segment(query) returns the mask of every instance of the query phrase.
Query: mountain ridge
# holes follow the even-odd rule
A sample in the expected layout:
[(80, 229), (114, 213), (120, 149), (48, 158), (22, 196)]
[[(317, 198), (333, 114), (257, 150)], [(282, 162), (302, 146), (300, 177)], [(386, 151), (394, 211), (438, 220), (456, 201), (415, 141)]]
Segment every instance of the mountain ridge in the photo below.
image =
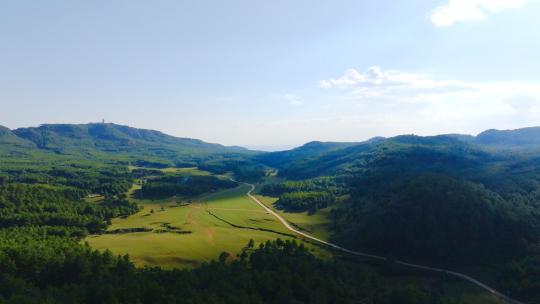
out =
[(24, 147), (29, 151), (36, 151), (87, 158), (105, 157), (112, 154), (130, 159), (149, 159), (167, 163), (178, 163), (188, 166), (195, 165), (198, 160), (217, 155), (251, 154), (256, 152), (240, 147), (228, 147), (220, 144), (210, 143), (197, 139), (177, 137), (154, 130), (133, 128), (129, 126), (106, 123), (89, 123), (87, 124), (44, 124), (37, 127), (18, 128), (14, 130), (4, 127), (0, 131), (0, 145), (9, 152), (14, 146)]

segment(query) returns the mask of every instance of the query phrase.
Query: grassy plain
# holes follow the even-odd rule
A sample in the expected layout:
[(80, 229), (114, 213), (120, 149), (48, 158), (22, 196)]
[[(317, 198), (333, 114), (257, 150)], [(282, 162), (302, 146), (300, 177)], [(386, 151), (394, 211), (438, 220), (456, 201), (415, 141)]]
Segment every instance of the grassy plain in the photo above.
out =
[[(130, 199), (140, 204), (144, 208), (139, 212), (126, 218), (115, 218), (108, 229), (110, 233), (90, 236), (85, 239), (92, 247), (101, 250), (108, 249), (117, 254), (128, 254), (137, 265), (189, 268), (217, 258), (221, 252), (229, 252), (233, 257), (242, 250), (251, 238), (257, 243), (278, 239), (292, 239), (289, 232), (273, 217), (246, 196), (249, 187), (244, 185), (231, 189), (190, 198), (171, 198), (159, 200), (141, 200), (133, 197), (133, 192), (141, 187), (135, 183), (129, 194)], [(146, 232), (126, 232), (126, 229), (145, 228)]]
[(264, 196), (260, 195), (255, 195), (260, 201), (277, 213), (298, 229), (324, 240), (329, 240), (330, 234), (330, 229), (329, 225), (331, 224), (330, 217), (331, 207), (319, 210), (314, 214), (308, 214), (308, 212), (288, 212), (276, 208), (274, 204), (277, 198)]

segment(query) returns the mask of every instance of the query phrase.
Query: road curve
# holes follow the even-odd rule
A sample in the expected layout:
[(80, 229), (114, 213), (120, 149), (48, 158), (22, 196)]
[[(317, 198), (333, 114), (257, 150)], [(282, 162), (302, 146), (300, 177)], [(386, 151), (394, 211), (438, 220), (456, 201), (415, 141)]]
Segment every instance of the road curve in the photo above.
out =
[[(250, 186), (250, 190), (247, 192), (247, 196), (262, 207), (266, 211), (271, 214), (276, 218), (290, 231), (307, 238), (342, 252), (348, 253), (352, 255), (364, 257), (378, 260), (387, 261), (386, 257), (360, 252), (350, 250), (329, 242), (320, 239), (298, 230), (293, 227), (282, 217), (277, 213), (258, 200), (252, 193), (255, 189), (254, 185), (249, 183), (241, 182), (231, 179), (230, 180), (234, 182)], [(432, 267), (395, 260), (394, 263), (404, 266), (412, 268), (436, 272), (454, 276), (458, 278), (472, 283), (494, 295), (500, 299), (510, 304), (524, 304), (524, 303), (509, 297), (481, 282), (465, 274), (444, 269)]]

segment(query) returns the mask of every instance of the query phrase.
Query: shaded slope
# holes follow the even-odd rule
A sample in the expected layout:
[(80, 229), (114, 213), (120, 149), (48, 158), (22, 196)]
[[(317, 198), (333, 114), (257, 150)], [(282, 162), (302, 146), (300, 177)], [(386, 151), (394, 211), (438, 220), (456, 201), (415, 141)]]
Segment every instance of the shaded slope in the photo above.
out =
[(476, 136), (473, 142), (477, 144), (486, 145), (505, 147), (523, 147), (540, 146), (540, 127), (532, 127), (528, 128), (525, 128), (513, 130), (494, 130), (494, 129), (485, 131)]
[(426, 167), (441, 168), (442, 170), (455, 168), (468, 169), (475, 166), (475, 162), (494, 157), (471, 145), (449, 136), (443, 136), (423, 137), (411, 135), (405, 135), (392, 138), (358, 144), (292, 160), (282, 166), (281, 175), (289, 178), (298, 179), (309, 178), (323, 175), (350, 174), (356, 172), (369, 170), (370, 166), (386, 167), (391, 168), (403, 165), (412, 169)]
[[(353, 248), (368, 248), (378, 253), (390, 252), (396, 256), (447, 264), (474, 264), (489, 261), (498, 261), (525, 254), (528, 244), (538, 242), (538, 227), (524, 208), (520, 208), (505, 200), (498, 194), (480, 185), (471, 182), (461, 181), (442, 174), (423, 174), (410, 180), (354, 197), (354, 206), (341, 212), (348, 212), (349, 219), (342, 217), (342, 231), (337, 235), (337, 239)], [(355, 219), (349, 218), (354, 213)]]

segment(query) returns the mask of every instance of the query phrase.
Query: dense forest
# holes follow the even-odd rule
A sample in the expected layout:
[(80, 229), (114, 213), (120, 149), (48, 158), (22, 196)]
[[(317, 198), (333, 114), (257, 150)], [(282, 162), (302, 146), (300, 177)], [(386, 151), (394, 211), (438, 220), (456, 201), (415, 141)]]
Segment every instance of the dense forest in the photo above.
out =
[(222, 174), (230, 172), (234, 174), (237, 179), (252, 182), (259, 182), (266, 175), (268, 167), (250, 159), (245, 157), (219, 157), (199, 162), (198, 167), (203, 170), (218, 174)]
[(234, 262), (226, 262), (227, 254), (222, 254), (218, 261), (207, 264), (193, 270), (163, 270), (159, 268), (135, 268), (127, 256), (117, 257), (108, 252), (101, 253), (58, 236), (46, 236), (38, 229), (0, 230), (0, 302), (13, 303), (232, 303), (354, 303), (393, 304), (397, 303), (426, 304), (460, 304), (459, 298), (446, 300), (440, 296), (445, 280), (429, 289), (416, 285), (390, 287), (382, 276), (355, 263), (322, 261), (316, 258), (301, 245), (287, 241), (268, 242), (255, 249), (245, 250)]
[(205, 176), (169, 174), (168, 175), (152, 178), (145, 181), (138, 195), (144, 198), (161, 198), (175, 196), (193, 196), (228, 188), (236, 187), (238, 183), (225, 179), (218, 178), (214, 176)]
[(307, 211), (314, 214), (317, 210), (333, 205), (339, 201), (343, 200), (346, 193), (345, 185), (339, 182), (334, 178), (321, 177), (308, 180), (298, 181), (286, 181), (278, 183), (273, 183), (267, 184), (262, 188), (260, 192), (265, 195), (279, 197), (278, 201), (274, 204), (280, 209), (295, 212)]

